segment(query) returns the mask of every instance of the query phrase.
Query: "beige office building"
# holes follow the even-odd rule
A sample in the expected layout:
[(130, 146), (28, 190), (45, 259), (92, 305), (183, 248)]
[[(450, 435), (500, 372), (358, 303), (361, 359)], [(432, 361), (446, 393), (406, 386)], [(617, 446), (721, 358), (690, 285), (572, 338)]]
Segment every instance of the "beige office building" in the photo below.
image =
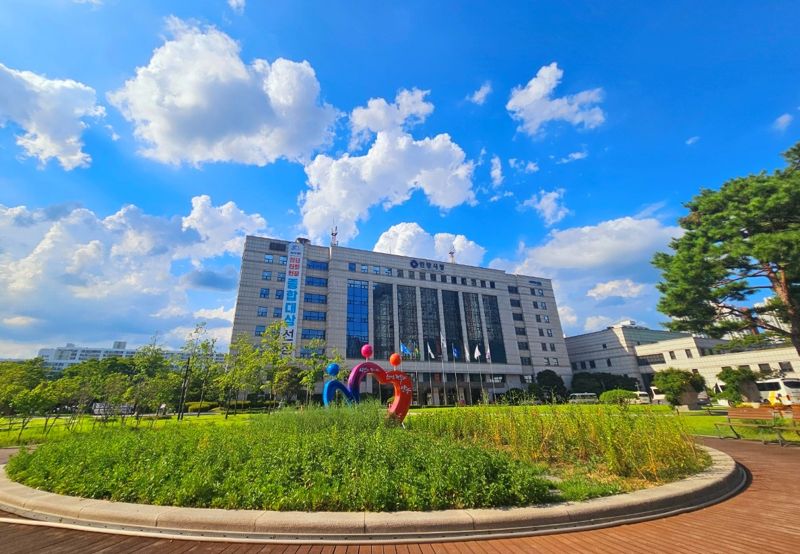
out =
[[(503, 271), (464, 265), (450, 261), (416, 258), (335, 246), (325, 247), (313, 245), (302, 239), (292, 242), (248, 235), (245, 243), (232, 336), (246, 334), (256, 342), (267, 326), (278, 319), (286, 322), (291, 351), (301, 357), (308, 354), (308, 343), (315, 338), (326, 340), (328, 354), (338, 350), (350, 368), (361, 361), (361, 346), (368, 343), (374, 347), (374, 361), (388, 368), (388, 358), (393, 352), (403, 353), (402, 369), (412, 375), (415, 385), (414, 402), (423, 405), (474, 403), (484, 396), (493, 397), (514, 388), (525, 390), (537, 372), (548, 368), (560, 374), (569, 387), (571, 372), (551, 281), (542, 277), (509, 274)], [(365, 391), (376, 390), (369, 379)]]

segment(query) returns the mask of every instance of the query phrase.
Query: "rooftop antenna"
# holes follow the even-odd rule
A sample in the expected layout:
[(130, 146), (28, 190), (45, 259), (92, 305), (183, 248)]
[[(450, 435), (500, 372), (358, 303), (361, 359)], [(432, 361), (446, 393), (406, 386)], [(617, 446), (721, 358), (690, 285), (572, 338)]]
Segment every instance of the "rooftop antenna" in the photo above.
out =
[(455, 264), (455, 246), (451, 244), (451, 248), (449, 252), (450, 262), (451, 264)]
[(338, 226), (334, 225), (331, 229), (331, 234), (330, 232), (331, 237), (330, 246), (338, 246), (338, 238), (337, 240), (338, 232)]

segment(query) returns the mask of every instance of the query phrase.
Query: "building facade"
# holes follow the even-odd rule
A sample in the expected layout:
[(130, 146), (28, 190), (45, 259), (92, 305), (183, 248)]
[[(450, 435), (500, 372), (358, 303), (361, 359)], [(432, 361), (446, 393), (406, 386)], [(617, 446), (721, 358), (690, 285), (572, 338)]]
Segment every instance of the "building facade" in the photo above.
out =
[(756, 372), (780, 372), (788, 376), (794, 376), (800, 369), (800, 358), (794, 348), (779, 347), (731, 352), (721, 352), (714, 349), (728, 341), (679, 333), (649, 329), (629, 320), (596, 332), (565, 338), (573, 372), (604, 372), (636, 378), (645, 390), (650, 386), (655, 372), (671, 367), (702, 374), (708, 387), (718, 384), (717, 374), (727, 367), (736, 368), (746, 366)]
[[(250, 236), (246, 237), (232, 337), (245, 334), (257, 342), (267, 326), (277, 320), (286, 321), (291, 347), (297, 357), (307, 355), (310, 340), (325, 339), (328, 356), (335, 350), (344, 357), (349, 368), (361, 361), (360, 346), (369, 343), (374, 347), (374, 360), (388, 366), (388, 357), (395, 352), (403, 354), (402, 369), (411, 375), (415, 385), (414, 402), (419, 405), (474, 403), (484, 396), (492, 397), (514, 388), (525, 390), (537, 372), (548, 368), (559, 373), (569, 386), (571, 373), (551, 281), (541, 277), (514, 275), (498, 270), (335, 246), (325, 247), (313, 245), (302, 239), (295, 242)], [(367, 391), (373, 390), (369, 379)]]
[[(123, 358), (132, 358), (136, 353), (137, 349), (128, 349), (126, 341), (115, 341), (111, 348), (83, 347), (69, 343), (62, 347), (46, 348), (38, 350), (38, 356), (44, 360), (46, 366), (50, 368), (56, 373), (60, 373), (67, 367), (89, 360), (99, 360), (116, 357)], [(178, 350), (165, 350), (164, 355), (174, 362), (185, 362), (188, 357), (186, 352)], [(224, 362), (224, 354), (218, 352), (215, 356), (215, 361), (219, 363)]]

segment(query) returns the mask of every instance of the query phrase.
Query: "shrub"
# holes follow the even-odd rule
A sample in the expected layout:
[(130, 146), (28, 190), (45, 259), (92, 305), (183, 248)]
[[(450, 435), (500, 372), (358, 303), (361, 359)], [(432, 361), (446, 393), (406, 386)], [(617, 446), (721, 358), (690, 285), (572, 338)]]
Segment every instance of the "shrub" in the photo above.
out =
[(186, 402), (186, 411), (190, 413), (197, 412), (211, 411), (219, 406), (219, 402), (203, 402), (202, 404), (199, 402)]
[(600, 402), (604, 404), (608, 404), (627, 405), (633, 400), (637, 398), (637, 394), (631, 391), (620, 389), (613, 389), (602, 393), (599, 398)]
[(546, 402), (559, 402), (564, 400), (567, 396), (567, 390), (563, 380), (554, 370), (543, 370), (536, 374), (536, 383), (539, 395), (539, 399)]
[(682, 393), (691, 391), (700, 392), (704, 390), (705, 381), (702, 376), (691, 372), (670, 367), (665, 370), (654, 373), (653, 384), (664, 394), (667, 401), (673, 406), (680, 404), (680, 397)]
[(579, 393), (594, 393), (599, 395), (608, 390), (621, 389), (633, 391), (637, 390), (637, 379), (603, 372), (578, 372), (573, 375), (572, 384), (572, 392)]

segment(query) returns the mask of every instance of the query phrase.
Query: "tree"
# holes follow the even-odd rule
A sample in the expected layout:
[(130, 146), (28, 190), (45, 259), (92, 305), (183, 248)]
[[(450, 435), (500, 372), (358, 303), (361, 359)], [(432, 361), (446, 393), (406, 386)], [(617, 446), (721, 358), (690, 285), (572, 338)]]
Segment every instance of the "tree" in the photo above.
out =
[(603, 372), (581, 372), (573, 374), (572, 385), (572, 391), (576, 393), (593, 393), (599, 395), (608, 390), (621, 389), (633, 391), (637, 390), (637, 386), (638, 382), (635, 378)]
[(335, 363), (339, 364), (344, 360), (335, 348), (330, 359), (326, 354), (326, 342), (322, 339), (312, 339), (306, 346), (309, 352), (309, 356), (303, 359), (303, 368), (300, 373), (300, 384), (306, 388), (306, 405), (310, 400), (311, 391), (315, 384), (323, 379), (326, 367), (331, 363)]
[(743, 396), (748, 393), (747, 388), (752, 389), (758, 376), (747, 366), (741, 366), (737, 368), (727, 367), (723, 368), (721, 372), (717, 374), (717, 378), (721, 381), (725, 383), (725, 388), (717, 396), (735, 404), (742, 402)]
[(563, 380), (554, 370), (544, 370), (536, 373), (536, 383), (542, 396), (540, 399), (547, 402), (563, 401), (567, 395), (567, 391)]
[[(788, 166), (769, 174), (765, 172), (728, 181), (717, 191), (704, 189), (686, 205), (690, 213), (678, 221), (686, 233), (669, 243), (673, 253), (656, 253), (652, 263), (661, 270), (662, 280), (657, 286), (662, 295), (658, 304), (659, 310), (673, 318), (668, 327), (673, 330), (705, 333), (713, 337), (720, 337), (731, 331), (765, 331), (771, 335), (789, 340), (800, 355), (800, 142), (784, 153)], [(754, 294), (770, 292), (775, 295), (762, 306), (754, 306)], [(786, 326), (776, 325), (772, 317), (784, 322)]]
[(604, 404), (615, 404), (621, 406), (626, 406), (637, 398), (637, 394), (632, 391), (621, 389), (611, 389), (600, 394), (599, 401)]
[(672, 406), (678, 406), (681, 402), (681, 395), (689, 391), (700, 392), (704, 390), (705, 382), (702, 376), (691, 372), (670, 367), (662, 371), (656, 372), (653, 379), (654, 385), (664, 394), (666, 399)]
[(252, 343), (249, 336), (245, 334), (239, 334), (233, 341), (230, 348), (230, 352), (226, 355), (225, 370), (216, 380), (224, 393), (226, 408), (225, 416), (228, 417), (231, 405), (231, 399), (237, 400), (239, 392), (243, 390), (252, 390), (260, 386), (258, 376), (262, 363), (261, 354)]

